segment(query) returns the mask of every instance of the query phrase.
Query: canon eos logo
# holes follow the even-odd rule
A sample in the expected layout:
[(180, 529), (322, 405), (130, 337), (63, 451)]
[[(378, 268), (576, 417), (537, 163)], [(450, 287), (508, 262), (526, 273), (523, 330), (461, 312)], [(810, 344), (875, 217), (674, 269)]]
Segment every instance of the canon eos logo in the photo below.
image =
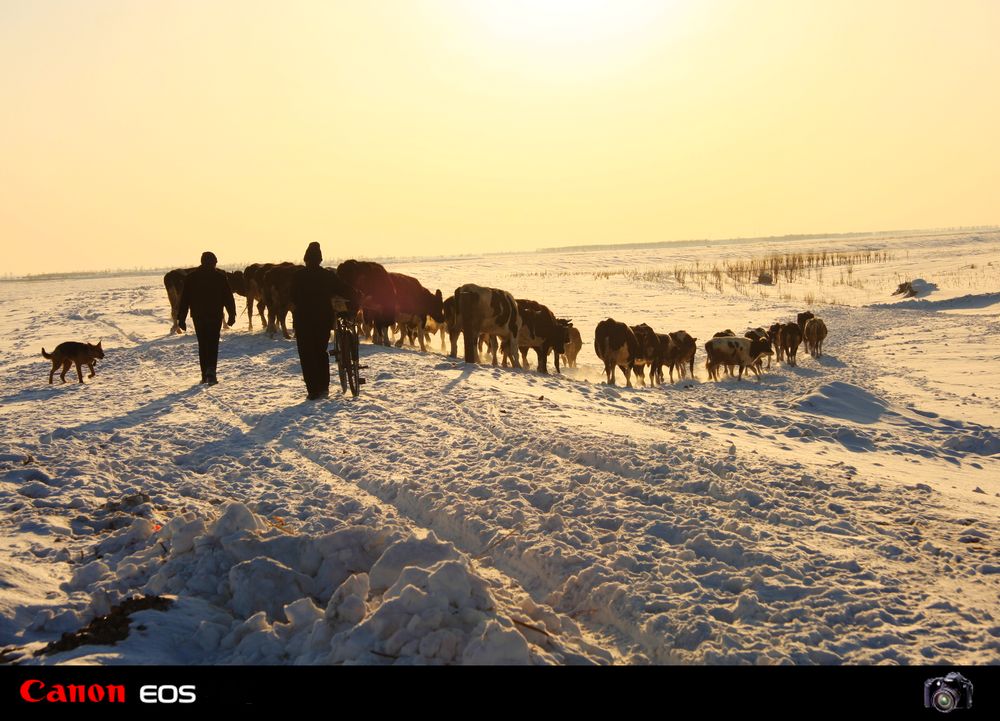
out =
[[(24, 682), (19, 689), (22, 700), (31, 703), (45, 702), (52, 703), (124, 703), (126, 699), (125, 687), (121, 685), (93, 685), (55, 684), (47, 687), (43, 681), (32, 679)], [(153, 704), (195, 703), (196, 699), (196, 687), (192, 685), (166, 685), (145, 685), (140, 688), (139, 698), (142, 703)]]
[(179, 703), (192, 703), (196, 701), (195, 685), (172, 686), (174, 685), (147, 685), (140, 688), (140, 700), (144, 703), (162, 703), (166, 704)]

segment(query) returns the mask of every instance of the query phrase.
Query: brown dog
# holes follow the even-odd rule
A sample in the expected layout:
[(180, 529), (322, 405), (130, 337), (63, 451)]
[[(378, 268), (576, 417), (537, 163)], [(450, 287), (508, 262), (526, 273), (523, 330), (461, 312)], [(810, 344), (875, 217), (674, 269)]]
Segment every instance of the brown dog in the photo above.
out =
[(97, 360), (105, 358), (100, 340), (96, 345), (76, 342), (66, 342), (59, 344), (51, 354), (47, 353), (42, 347), (42, 355), (53, 363), (49, 378), (49, 383), (53, 384), (53, 376), (60, 364), (62, 368), (60, 376), (63, 383), (66, 383), (66, 375), (71, 365), (75, 363), (79, 382), (84, 383), (81, 370), (81, 365), (87, 365), (90, 369), (90, 377), (94, 378), (95, 374), (94, 366)]

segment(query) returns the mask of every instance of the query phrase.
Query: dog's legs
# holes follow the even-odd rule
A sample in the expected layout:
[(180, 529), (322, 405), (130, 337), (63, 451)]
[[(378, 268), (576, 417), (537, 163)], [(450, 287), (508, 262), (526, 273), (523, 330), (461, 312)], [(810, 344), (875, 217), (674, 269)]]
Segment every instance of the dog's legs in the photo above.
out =
[(87, 365), (88, 365), (90, 369), (90, 373), (89, 377), (91, 378), (95, 377), (95, 374), (94, 361), (90, 361)]
[(72, 363), (71, 359), (66, 359), (62, 361), (62, 368), (60, 376), (63, 383), (67, 382), (66, 381), (66, 375)]
[(79, 383), (84, 383), (82, 375), (81, 362), (79, 361), (75, 361), (75, 365)]
[(53, 383), (54, 374), (59, 365), (59, 360), (53, 359), (52, 369), (50, 370), (49, 385)]

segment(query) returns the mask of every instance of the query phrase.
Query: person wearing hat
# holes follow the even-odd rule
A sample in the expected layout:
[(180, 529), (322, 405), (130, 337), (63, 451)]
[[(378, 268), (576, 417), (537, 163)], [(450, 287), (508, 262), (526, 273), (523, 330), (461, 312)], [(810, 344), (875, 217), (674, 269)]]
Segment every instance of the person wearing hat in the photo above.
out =
[(217, 383), (216, 371), (223, 310), (228, 311), (227, 326), (233, 326), (236, 319), (236, 310), (234, 296), (224, 272), (216, 268), (217, 259), (213, 252), (207, 251), (201, 255), (201, 265), (186, 277), (178, 309), (178, 328), (186, 330), (186, 319), (189, 309), (195, 326), (202, 378), (200, 383), (212, 385)]
[(297, 349), (309, 400), (317, 400), (328, 396), (330, 381), (330, 361), (327, 349), (335, 317), (332, 302), (334, 297), (346, 297), (351, 305), (354, 301), (354, 291), (344, 286), (338, 279), (335, 270), (321, 267), (323, 256), (318, 242), (311, 242), (304, 255), (305, 267), (297, 270), (292, 278), (291, 291), (292, 309)]

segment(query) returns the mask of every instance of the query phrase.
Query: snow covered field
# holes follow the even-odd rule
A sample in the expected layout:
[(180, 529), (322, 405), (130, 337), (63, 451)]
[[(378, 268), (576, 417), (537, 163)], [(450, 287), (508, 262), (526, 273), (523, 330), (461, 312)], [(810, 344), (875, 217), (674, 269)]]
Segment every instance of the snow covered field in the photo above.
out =
[[(524, 663), (981, 664), (1000, 659), (1000, 232), (966, 232), (775, 244), (731, 243), (658, 249), (505, 255), (388, 264), (447, 294), (464, 281), (492, 285), (544, 303), (582, 330), (581, 366), (559, 376), (467, 365), (435, 352), (361, 346), (368, 380), (361, 395), (308, 404), (293, 342), (247, 332), (245, 316), (223, 336), (218, 387), (200, 387), (194, 336), (169, 337), (168, 304), (160, 276), (1, 283), (2, 378), (0, 408), (0, 640), (1, 658), (22, 663)], [(594, 325), (607, 316), (666, 332), (683, 328), (698, 338), (697, 379), (638, 389), (606, 386), (592, 346)], [(769, 325), (811, 307), (831, 329), (822, 360), (799, 353), (798, 368), (775, 363), (760, 379), (707, 381), (702, 343), (716, 331)], [(672, 270), (787, 250), (888, 249), (892, 259), (748, 289), (679, 284)], [(169, 609), (136, 612), (127, 640), (34, 657), (31, 653), (88, 623), (124, 599), (144, 594), (176, 599)], [(88, 384), (47, 385), (49, 364), (38, 353), (63, 341), (102, 339), (107, 355)], [(923, 278), (928, 292), (908, 301), (890, 295), (900, 281)]]

